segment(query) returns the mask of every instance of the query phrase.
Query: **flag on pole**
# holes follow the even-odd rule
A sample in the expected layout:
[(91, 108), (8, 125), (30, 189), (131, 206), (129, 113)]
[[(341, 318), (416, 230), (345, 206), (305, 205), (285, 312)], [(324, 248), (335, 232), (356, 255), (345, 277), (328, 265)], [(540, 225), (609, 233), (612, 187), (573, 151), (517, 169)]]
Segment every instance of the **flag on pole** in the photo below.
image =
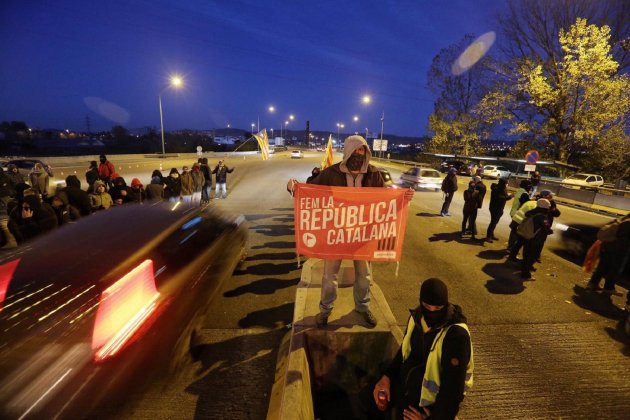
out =
[(330, 134), (329, 137), (327, 146), (325, 151), (325, 155), (324, 159), (321, 164), (321, 168), (324, 169), (330, 166), (332, 166), (333, 162), (333, 151), (332, 138), (332, 134)]
[(269, 144), (266, 129), (261, 130), (258, 134), (254, 134), (255, 139), (257, 140), (261, 150), (261, 155), (263, 160), (268, 160), (269, 158)]

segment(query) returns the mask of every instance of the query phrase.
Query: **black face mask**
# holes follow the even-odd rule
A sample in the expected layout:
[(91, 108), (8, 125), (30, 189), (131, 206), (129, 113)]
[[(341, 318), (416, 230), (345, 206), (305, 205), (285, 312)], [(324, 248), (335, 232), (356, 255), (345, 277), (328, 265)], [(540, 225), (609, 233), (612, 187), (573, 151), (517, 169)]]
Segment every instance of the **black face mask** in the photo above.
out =
[(100, 163), (104, 163), (107, 161), (104, 159), (100, 159)]
[(363, 165), (364, 159), (364, 155), (354, 153), (347, 159), (346, 164), (347, 168), (352, 171), (357, 171), (361, 169)]
[(441, 310), (435, 311), (431, 311), (424, 307), (424, 305), (420, 305), (420, 311), (424, 319), (426, 324), (431, 328), (432, 328), (440, 324), (445, 320), (447, 314), (448, 308), (446, 304)]

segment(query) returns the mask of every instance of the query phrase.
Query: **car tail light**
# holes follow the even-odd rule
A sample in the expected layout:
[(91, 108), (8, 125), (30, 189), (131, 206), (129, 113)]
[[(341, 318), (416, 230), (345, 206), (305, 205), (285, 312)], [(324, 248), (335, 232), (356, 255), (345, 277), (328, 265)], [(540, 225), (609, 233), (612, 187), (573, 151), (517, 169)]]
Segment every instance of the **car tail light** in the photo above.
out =
[(92, 349), (96, 351), (95, 360), (100, 361), (116, 354), (143, 324), (149, 317), (156, 307), (156, 301), (159, 296), (155, 284), (152, 260), (145, 260), (122, 278), (102, 292), (96, 317), (92, 340)]
[(0, 311), (2, 310), (2, 306), (6, 296), (6, 292), (15, 271), (21, 259), (16, 259), (0, 266)]

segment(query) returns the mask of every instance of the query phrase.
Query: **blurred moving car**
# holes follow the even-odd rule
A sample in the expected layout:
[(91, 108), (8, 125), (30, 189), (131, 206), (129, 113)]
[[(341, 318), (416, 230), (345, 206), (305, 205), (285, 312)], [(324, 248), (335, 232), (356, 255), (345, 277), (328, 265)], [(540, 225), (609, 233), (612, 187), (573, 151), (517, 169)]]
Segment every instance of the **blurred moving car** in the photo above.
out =
[(99, 417), (123, 403), (131, 391), (138, 391), (157, 375), (173, 370), (189, 356), (213, 295), (230, 276), (245, 253), (247, 232), (243, 217), (227, 217), (210, 208), (189, 208), (171, 203), (157, 203), (153, 205), (128, 205), (112, 210), (104, 211), (63, 227), (0, 256), (0, 418), (76, 418)]
[(570, 188), (576, 188), (589, 187), (594, 188), (601, 187), (604, 183), (603, 177), (599, 175), (593, 174), (580, 173), (576, 173), (569, 176), (561, 181), (565, 187)]
[(303, 158), (303, 154), (301, 150), (293, 150), (291, 153), (291, 158)]
[(51, 166), (38, 159), (14, 159), (3, 163), (3, 167), (7, 168), (9, 164), (15, 164), (21, 174), (28, 176), (32, 170), (36, 163), (40, 163), (46, 171), (50, 177), (54, 176), (53, 171)]
[(400, 182), (403, 186), (409, 186), (415, 189), (432, 189), (435, 191), (440, 191), (441, 187), (442, 179), (439, 172), (433, 168), (415, 167), (411, 168), (401, 175)]
[(288, 150), (287, 146), (283, 145), (277, 145), (273, 147), (276, 152), (286, 151)]
[(487, 178), (500, 179), (502, 178), (507, 180), (510, 177), (511, 173), (508, 169), (502, 166), (491, 165), (487, 165), (483, 167), (483, 173), (482, 177)]
[(391, 175), (387, 169), (381, 167), (377, 167), (383, 179), (385, 187), (390, 188), (394, 187), (394, 183), (392, 178)]

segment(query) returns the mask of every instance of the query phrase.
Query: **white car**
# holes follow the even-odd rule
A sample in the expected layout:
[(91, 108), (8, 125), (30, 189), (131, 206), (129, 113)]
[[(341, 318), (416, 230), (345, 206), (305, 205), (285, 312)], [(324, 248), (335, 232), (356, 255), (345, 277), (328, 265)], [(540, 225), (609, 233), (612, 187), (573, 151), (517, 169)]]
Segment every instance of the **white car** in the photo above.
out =
[(500, 179), (502, 178), (507, 180), (511, 174), (510, 170), (502, 166), (491, 165), (487, 165), (483, 167), (483, 177), (487, 178)]
[(599, 175), (594, 174), (576, 173), (566, 178), (561, 181), (566, 187), (571, 188), (577, 188), (590, 187), (594, 188), (601, 187), (604, 183), (603, 177)]
[(291, 152), (291, 156), (292, 160), (294, 158), (296, 159), (303, 158), (303, 154), (301, 150), (294, 150)]
[(405, 186), (410, 186), (416, 189), (431, 189), (438, 191), (441, 189), (442, 179), (438, 170), (431, 168), (419, 167), (411, 168), (401, 175), (399, 183)]

